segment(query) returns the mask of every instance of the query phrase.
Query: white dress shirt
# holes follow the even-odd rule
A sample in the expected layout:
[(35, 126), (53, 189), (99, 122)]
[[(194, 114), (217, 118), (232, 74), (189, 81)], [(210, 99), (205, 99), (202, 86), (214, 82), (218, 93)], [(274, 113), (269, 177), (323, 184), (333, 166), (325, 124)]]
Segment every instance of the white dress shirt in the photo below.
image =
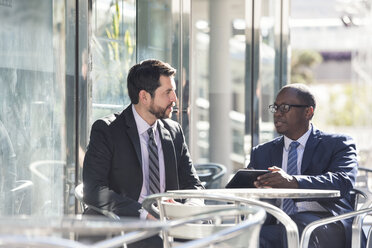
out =
[[(311, 124), (311, 128), (302, 136), (296, 141), (300, 143), (300, 144), (297, 148), (297, 175), (301, 175), (301, 169), (303, 156), (306, 144), (309, 137), (311, 133), (313, 128)], [(313, 211), (322, 212), (326, 211), (318, 202), (314, 201), (304, 201), (300, 202), (295, 202), (295, 203), (297, 207), (297, 212)], [(287, 165), (289, 149), (290, 144), (293, 140), (289, 139), (288, 137), (284, 136), (283, 158), (282, 159), (282, 169), (287, 172)]]
[[(142, 166), (143, 178), (143, 182), (141, 192), (138, 200), (139, 204), (143, 202), (144, 198), (150, 194), (149, 185), (149, 164), (148, 145), (149, 137), (147, 131), (150, 127), (152, 127), (154, 131), (155, 136), (155, 140), (158, 150), (159, 163), (160, 183), (160, 191), (164, 193), (166, 184), (165, 179), (165, 173), (164, 156), (160, 136), (157, 125), (163, 125), (163, 123), (158, 120), (151, 126), (140, 116), (135, 109), (134, 105), (132, 105), (132, 109), (137, 128), (139, 136), (140, 141)], [(140, 219), (145, 219), (147, 215), (147, 211), (142, 211), (140, 215)]]

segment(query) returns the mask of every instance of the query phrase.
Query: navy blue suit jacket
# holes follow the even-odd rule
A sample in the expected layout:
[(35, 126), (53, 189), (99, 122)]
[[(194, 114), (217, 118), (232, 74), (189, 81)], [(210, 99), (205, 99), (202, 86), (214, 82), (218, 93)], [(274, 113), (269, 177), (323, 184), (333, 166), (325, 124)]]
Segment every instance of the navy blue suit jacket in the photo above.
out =
[[(340, 190), (341, 197), (333, 199), (305, 199), (308, 200), (315, 200), (332, 214), (336, 216), (353, 210), (353, 203), (349, 192), (354, 187), (357, 171), (357, 160), (356, 149), (354, 141), (348, 136), (324, 133), (319, 130), (313, 128), (305, 147), (301, 167), (301, 175), (294, 176), (298, 182), (299, 188), (306, 189), (319, 189)], [(256, 169), (266, 169), (272, 166), (282, 167), (282, 161), (284, 142), (284, 137), (282, 136), (271, 141), (255, 147), (252, 150), (248, 167)], [(342, 222), (345, 228), (348, 243), (350, 243), (352, 218)]]
[[(111, 211), (121, 216), (140, 216), (138, 211), (142, 206), (138, 202), (143, 182), (141, 151), (139, 136), (131, 105), (128, 106), (121, 114), (114, 114), (96, 121), (92, 127), (89, 146), (85, 155), (83, 172), (84, 194), (84, 200), (87, 204)], [(160, 120), (163, 125), (158, 125), (159, 132), (164, 154), (166, 190), (203, 188), (194, 169), (181, 127), (178, 122), (168, 119)]]

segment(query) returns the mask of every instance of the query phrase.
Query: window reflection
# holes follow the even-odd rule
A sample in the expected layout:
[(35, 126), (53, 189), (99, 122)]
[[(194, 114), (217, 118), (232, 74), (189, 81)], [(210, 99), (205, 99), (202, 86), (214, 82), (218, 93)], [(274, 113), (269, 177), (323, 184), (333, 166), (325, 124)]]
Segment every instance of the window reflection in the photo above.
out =
[(90, 123), (99, 118), (114, 112), (121, 111), (130, 101), (127, 92), (126, 80), (128, 69), (136, 63), (136, 26), (135, 22), (136, 16), (136, 6), (134, 0), (108, 1), (100, 1), (94, 0), (92, 7), (93, 12), (92, 19), (92, 31), (91, 43), (93, 60), (92, 77), (92, 109)]
[(59, 55), (64, 53), (62, 46), (64, 37), (60, 27), (64, 25), (64, 20), (53, 15), (53, 9), (64, 9), (60, 3), (53, 4), (52, 1), (34, 0), (22, 1), (13, 0), (11, 6), (0, 6), (0, 87), (1, 151), (1, 196), (0, 211), (1, 215), (24, 214), (47, 215), (59, 215), (63, 213), (63, 177), (64, 173), (63, 166), (48, 165), (48, 174), (43, 174), (48, 180), (48, 184), (45, 184), (42, 178), (38, 178), (30, 169), (30, 165), (38, 161), (51, 160), (65, 161), (66, 156), (65, 129), (65, 87), (63, 79), (64, 71), (64, 64), (59, 62)]
[[(372, 15), (370, 1), (355, 2), (330, 2), (326, 5), (319, 3), (294, 0), (292, 4), (291, 30), (292, 58), (292, 73), (291, 83), (301, 82), (312, 88), (317, 100), (317, 106), (313, 120), (314, 124), (318, 127), (329, 132), (350, 134), (355, 140), (359, 151), (360, 166), (371, 167), (372, 161), (371, 153), (372, 125), (372, 118), (369, 113), (372, 106), (372, 101), (369, 95), (372, 91), (371, 80), (372, 76), (370, 68), (372, 64), (371, 57), (372, 53), (370, 47), (372, 40), (371, 35), (364, 35), (371, 32)], [(310, 10), (322, 7), (322, 12), (316, 13)]]

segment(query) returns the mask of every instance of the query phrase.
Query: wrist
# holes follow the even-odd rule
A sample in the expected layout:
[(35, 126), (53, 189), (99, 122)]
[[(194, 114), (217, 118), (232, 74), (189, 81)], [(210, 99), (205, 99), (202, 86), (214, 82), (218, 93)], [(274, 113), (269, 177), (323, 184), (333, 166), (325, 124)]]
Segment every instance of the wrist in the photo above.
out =
[(148, 212), (143, 208), (141, 208), (138, 210), (140, 219), (146, 219), (148, 214)]

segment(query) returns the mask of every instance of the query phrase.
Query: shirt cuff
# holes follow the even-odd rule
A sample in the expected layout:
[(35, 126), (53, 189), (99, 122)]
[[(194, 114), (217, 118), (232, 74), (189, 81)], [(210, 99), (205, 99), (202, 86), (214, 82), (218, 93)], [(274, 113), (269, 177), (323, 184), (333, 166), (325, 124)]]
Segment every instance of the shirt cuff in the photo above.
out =
[(148, 213), (149, 212), (144, 209), (142, 207), (140, 210), (139, 208), (140, 218), (142, 220), (146, 220)]
[(201, 206), (205, 205), (204, 202), (204, 200), (199, 198), (188, 198), (185, 200), (185, 204), (188, 205)]

